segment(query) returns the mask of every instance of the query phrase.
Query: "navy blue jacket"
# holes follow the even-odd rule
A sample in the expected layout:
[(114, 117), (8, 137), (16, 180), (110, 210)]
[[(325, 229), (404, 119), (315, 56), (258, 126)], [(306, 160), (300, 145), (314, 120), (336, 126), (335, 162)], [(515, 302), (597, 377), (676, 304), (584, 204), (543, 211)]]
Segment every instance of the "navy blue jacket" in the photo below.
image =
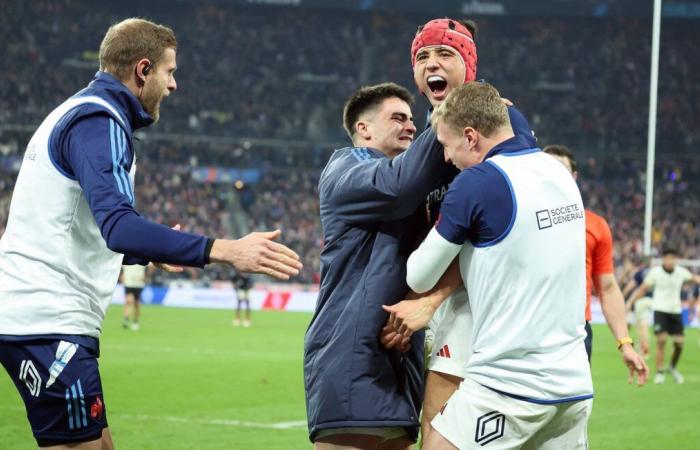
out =
[(111, 112), (100, 105), (91, 103), (84, 104), (69, 111), (54, 128), (50, 140), (50, 153), (56, 167), (66, 176), (79, 182), (102, 235), (111, 250), (125, 255), (125, 264), (145, 263), (152, 261), (199, 267), (204, 266), (208, 261), (208, 254), (212, 241), (206, 237), (172, 230), (167, 226), (145, 220), (134, 208), (135, 197), (126, 178), (134, 161), (133, 134), (136, 129), (148, 126), (154, 122), (137, 99), (122, 82), (106, 72), (98, 72), (92, 82), (74, 97), (97, 96), (105, 100), (117, 110), (121, 118), (114, 117)]
[(319, 183), (321, 221), (325, 243), (321, 255), (321, 285), (315, 313), (305, 337), (304, 370), (309, 431), (312, 441), (319, 430), (340, 427), (405, 427), (417, 438), (423, 389), (423, 333), (413, 334), (411, 351), (405, 354), (385, 350), (377, 339), (387, 317), (380, 305), (396, 303), (407, 294), (405, 262), (421, 237), (417, 234), (427, 226), (427, 214), (423, 205), (427, 194), (448, 168), (444, 161), (443, 150), (432, 131), (428, 130), (418, 137), (408, 150), (392, 160), (374, 148), (344, 148), (334, 152), (322, 174)]

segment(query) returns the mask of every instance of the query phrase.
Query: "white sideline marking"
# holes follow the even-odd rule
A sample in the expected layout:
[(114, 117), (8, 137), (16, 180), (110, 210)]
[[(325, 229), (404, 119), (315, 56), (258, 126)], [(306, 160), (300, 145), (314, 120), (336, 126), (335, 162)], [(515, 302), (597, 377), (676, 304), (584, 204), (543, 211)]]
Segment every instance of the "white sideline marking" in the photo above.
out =
[(216, 425), (236, 427), (261, 428), (266, 429), (299, 429), (306, 428), (307, 421), (293, 421), (273, 423), (262, 423), (236, 420), (234, 419), (198, 419), (186, 417), (174, 416), (130, 415), (132, 414), (111, 414), (111, 417), (121, 418), (130, 420), (153, 421), (160, 421), (184, 423), (196, 423), (208, 425)]
[[(307, 425), (307, 421), (294, 421), (271, 423), (262, 423), (236, 420), (234, 419), (199, 419), (187, 417), (175, 416), (134, 415), (128, 414), (111, 413), (107, 415), (111, 418), (119, 418), (129, 420), (154, 421), (158, 421), (182, 423), (195, 423), (207, 425), (215, 425), (233, 427), (259, 428), (266, 429), (305, 429)], [(5, 406), (0, 409), (14, 411), (25, 411), (25, 408)]]

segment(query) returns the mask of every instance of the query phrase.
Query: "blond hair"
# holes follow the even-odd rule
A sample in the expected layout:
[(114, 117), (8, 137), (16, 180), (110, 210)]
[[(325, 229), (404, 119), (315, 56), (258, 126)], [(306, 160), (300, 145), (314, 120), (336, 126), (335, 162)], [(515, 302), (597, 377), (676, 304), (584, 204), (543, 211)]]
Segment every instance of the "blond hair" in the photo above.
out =
[(511, 126), (506, 105), (502, 101), (499, 92), (490, 84), (483, 82), (471, 82), (462, 85), (452, 91), (442, 103), (436, 108), (431, 117), (431, 121), (434, 129), (440, 121), (449, 126), (455, 131), (460, 131), (469, 126), (484, 136), (489, 137), (502, 128)]
[(123, 80), (127, 79), (133, 69), (135, 63), (144, 58), (149, 59), (156, 67), (166, 48), (177, 49), (177, 41), (173, 31), (168, 27), (140, 18), (129, 18), (113, 25), (109, 28), (100, 46), (99, 54), (100, 70), (108, 72)]

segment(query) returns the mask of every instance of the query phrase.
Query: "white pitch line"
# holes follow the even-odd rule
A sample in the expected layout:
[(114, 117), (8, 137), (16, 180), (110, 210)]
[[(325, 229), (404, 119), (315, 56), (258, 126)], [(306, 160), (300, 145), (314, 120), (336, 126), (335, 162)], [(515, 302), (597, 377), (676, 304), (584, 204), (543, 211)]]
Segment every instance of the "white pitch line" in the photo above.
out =
[(235, 427), (260, 428), (267, 429), (306, 429), (307, 421), (294, 421), (271, 423), (263, 423), (244, 421), (232, 419), (200, 419), (177, 416), (162, 416), (142, 415), (120, 414), (111, 414), (110, 417), (122, 418), (128, 420), (151, 421), (159, 421), (185, 423), (197, 423), (207, 425), (215, 425)]
[[(200, 419), (178, 416), (139, 415), (114, 413), (109, 413), (108, 418), (119, 418), (128, 420), (157, 421), (183, 423), (196, 423), (206, 425), (215, 425), (231, 427), (261, 428), (264, 429), (305, 429), (307, 425), (307, 421), (292, 421), (272, 423), (263, 423), (237, 420), (235, 419)], [(18, 411), (24, 411), (24, 408), (7, 406), (1, 406), (0, 410)]]

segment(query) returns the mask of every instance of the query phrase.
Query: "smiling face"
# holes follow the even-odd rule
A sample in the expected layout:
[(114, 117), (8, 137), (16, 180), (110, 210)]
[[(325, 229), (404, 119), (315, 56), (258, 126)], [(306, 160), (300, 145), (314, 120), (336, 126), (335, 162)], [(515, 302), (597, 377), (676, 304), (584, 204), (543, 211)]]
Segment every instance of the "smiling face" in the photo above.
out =
[(465, 64), (457, 51), (447, 45), (437, 45), (421, 48), (416, 54), (416, 59), (414, 69), (414, 79), (420, 91), (425, 94), (430, 102), (434, 107), (441, 103), (452, 90), (464, 83), (466, 72)]
[(391, 97), (384, 100), (378, 107), (370, 109), (361, 115), (356, 125), (357, 133), (363, 140), (365, 145), (378, 149), (391, 158), (405, 151), (412, 142), (416, 131), (411, 110), (409, 104), (396, 97)]

